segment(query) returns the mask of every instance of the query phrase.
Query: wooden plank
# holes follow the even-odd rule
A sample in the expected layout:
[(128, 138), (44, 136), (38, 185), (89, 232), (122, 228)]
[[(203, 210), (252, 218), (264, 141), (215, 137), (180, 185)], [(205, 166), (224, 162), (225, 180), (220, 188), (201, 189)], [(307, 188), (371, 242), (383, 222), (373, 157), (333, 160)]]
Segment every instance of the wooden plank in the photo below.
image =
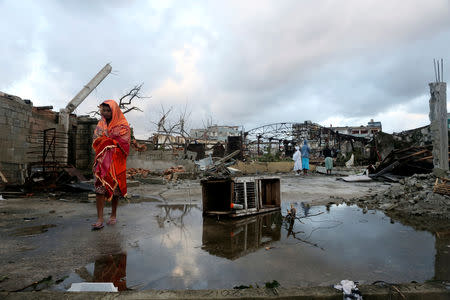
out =
[(423, 154), (427, 152), (429, 152), (429, 150), (421, 150), (423, 151), (419, 151), (412, 154), (406, 155), (408, 156), (400, 157), (399, 160), (404, 160), (418, 155)]
[(2, 180), (4, 183), (8, 183), (8, 181), (2, 172), (0, 170), (0, 176)]

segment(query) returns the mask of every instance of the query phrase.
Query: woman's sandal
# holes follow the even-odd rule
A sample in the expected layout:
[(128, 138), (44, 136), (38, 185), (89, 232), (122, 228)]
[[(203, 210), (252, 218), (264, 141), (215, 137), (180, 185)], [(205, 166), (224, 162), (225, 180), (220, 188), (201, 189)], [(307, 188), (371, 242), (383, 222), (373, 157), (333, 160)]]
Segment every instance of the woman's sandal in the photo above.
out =
[(103, 228), (104, 226), (103, 222), (97, 222), (91, 225), (92, 226), (92, 230), (99, 230)]
[(107, 221), (107, 225), (115, 225), (117, 223), (117, 219), (115, 218), (111, 218)]

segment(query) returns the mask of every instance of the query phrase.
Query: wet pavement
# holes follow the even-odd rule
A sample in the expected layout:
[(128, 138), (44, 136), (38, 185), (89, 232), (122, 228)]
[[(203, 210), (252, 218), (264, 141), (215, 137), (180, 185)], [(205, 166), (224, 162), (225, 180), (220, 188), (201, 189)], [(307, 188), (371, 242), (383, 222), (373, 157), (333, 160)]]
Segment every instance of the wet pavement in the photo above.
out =
[[(367, 193), (371, 189), (384, 188), (376, 183), (347, 185), (327, 177), (293, 177), (282, 178), (282, 214), (286, 215), (286, 208), (294, 202), (300, 219), (292, 223), (285, 221), (280, 214), (260, 215), (234, 221), (201, 217), (201, 190), (196, 182), (188, 182), (175, 185), (141, 185), (130, 192), (137, 195), (119, 207), (117, 224), (96, 232), (90, 231), (90, 224), (95, 221), (95, 204), (85, 200), (79, 201), (66, 196), (60, 198), (40, 196), (3, 200), (0, 205), (0, 290), (8, 291), (42, 289), (66, 290), (72, 282), (91, 281), (114, 281), (122, 289), (207, 289), (230, 288), (241, 285), (264, 286), (265, 282), (276, 280), (284, 287), (326, 286), (347, 278), (369, 284), (378, 280), (397, 283), (420, 282), (437, 279), (450, 281), (450, 235), (417, 230), (389, 218), (381, 212), (362, 210), (358, 207), (332, 204), (322, 205), (331, 202), (341, 203), (338, 198)], [(109, 214), (110, 208), (105, 208), (105, 216)], [(450, 229), (450, 223), (440, 227)], [(302, 218), (306, 212), (309, 218)]]
[(418, 231), (393, 221), (380, 212), (372, 211), (365, 213), (356, 206), (339, 205), (308, 207), (298, 203), (298, 216), (304, 216), (305, 212), (312, 216), (291, 222), (286, 222), (279, 213), (260, 215), (238, 220), (219, 220), (212, 218), (203, 219), (200, 208), (194, 205), (161, 205), (150, 203), (141, 205), (143, 209), (160, 212), (149, 223), (159, 229), (126, 245), (120, 240), (116, 240), (121, 251), (98, 257), (95, 261), (69, 273), (69, 277), (53, 289), (66, 290), (72, 282), (91, 281), (112, 281), (123, 289), (211, 289), (230, 288), (241, 285), (264, 286), (265, 282), (276, 280), (284, 287), (330, 285), (346, 278), (368, 284), (378, 280), (389, 282), (422, 282), (433, 279), (435, 271), (435, 238), (430, 232)]

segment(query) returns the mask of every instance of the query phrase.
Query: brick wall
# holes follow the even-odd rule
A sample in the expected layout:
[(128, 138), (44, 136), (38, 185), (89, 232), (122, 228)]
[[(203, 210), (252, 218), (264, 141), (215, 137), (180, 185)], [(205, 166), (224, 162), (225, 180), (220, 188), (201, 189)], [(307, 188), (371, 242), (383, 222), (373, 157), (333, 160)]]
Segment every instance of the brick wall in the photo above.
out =
[(57, 114), (50, 110), (39, 110), (29, 101), (27, 102), (18, 97), (10, 95), (0, 92), (0, 169), (10, 183), (23, 184), (25, 178), (27, 165), (29, 162), (42, 160), (42, 130), (50, 128), (55, 128), (59, 133), (57, 136), (57, 143), (66, 147), (58, 147), (56, 154), (58, 161), (67, 162), (67, 137), (64, 133), (63, 129), (57, 122)]
[(76, 168), (83, 170), (91, 170), (95, 156), (95, 153), (92, 147), (92, 141), (93, 133), (97, 124), (98, 120), (92, 118), (86, 117), (79, 117), (77, 121), (76, 144)]
[(32, 103), (28, 104), (18, 97), (5, 94), (0, 92), (0, 169), (9, 182), (23, 182), (25, 175), (25, 163), (24, 158), (28, 148), (30, 139), (29, 134), (30, 128), (29, 123), (32, 116)]

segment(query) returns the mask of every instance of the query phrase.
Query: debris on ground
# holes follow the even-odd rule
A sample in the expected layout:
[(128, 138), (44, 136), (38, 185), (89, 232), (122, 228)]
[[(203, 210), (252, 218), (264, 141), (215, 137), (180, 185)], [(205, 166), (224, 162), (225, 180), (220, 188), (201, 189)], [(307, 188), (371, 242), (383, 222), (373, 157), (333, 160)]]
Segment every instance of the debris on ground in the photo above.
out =
[(416, 174), (412, 176), (400, 179), (398, 183), (393, 183), (389, 189), (381, 193), (372, 193), (365, 197), (347, 200), (347, 203), (366, 207), (368, 209), (380, 209), (384, 211), (390, 211), (412, 216), (424, 216), (436, 218), (450, 219), (450, 196), (446, 194), (442, 194), (434, 192), (436, 177), (432, 174)]
[(371, 181), (372, 179), (372, 178), (368, 176), (366, 172), (365, 173), (358, 175), (351, 175), (344, 177), (342, 177), (342, 181), (343, 180), (347, 182), (362, 182)]
[(235, 160), (231, 159), (236, 156), (240, 153), (240, 150), (236, 150), (230, 154), (216, 161), (212, 164), (206, 166), (205, 169), (205, 175), (208, 176), (215, 176), (219, 175), (228, 176), (232, 174), (232, 170), (229, 170), (228, 167), (234, 164), (235, 164)]
[(334, 285), (334, 288), (339, 290), (343, 292), (343, 299), (346, 300), (354, 299), (355, 300), (361, 300), (363, 299), (361, 293), (354, 282), (349, 280), (343, 280), (338, 284)]
[(130, 168), (126, 170), (126, 179), (138, 177), (146, 178), (151, 172), (150, 170), (141, 168)]
[(369, 177), (385, 179), (392, 182), (393, 177), (388, 175), (410, 176), (414, 174), (427, 174), (433, 172), (433, 159), (432, 157), (431, 146), (414, 146), (402, 149), (396, 149), (392, 150), (378, 166)]
[(178, 179), (178, 176), (173, 174), (179, 173), (183, 173), (186, 172), (185, 168), (181, 165), (175, 167), (171, 167), (167, 169), (163, 172), (164, 178), (169, 181)]
[(433, 192), (444, 195), (450, 195), (450, 179), (446, 178), (437, 178), (434, 185)]

